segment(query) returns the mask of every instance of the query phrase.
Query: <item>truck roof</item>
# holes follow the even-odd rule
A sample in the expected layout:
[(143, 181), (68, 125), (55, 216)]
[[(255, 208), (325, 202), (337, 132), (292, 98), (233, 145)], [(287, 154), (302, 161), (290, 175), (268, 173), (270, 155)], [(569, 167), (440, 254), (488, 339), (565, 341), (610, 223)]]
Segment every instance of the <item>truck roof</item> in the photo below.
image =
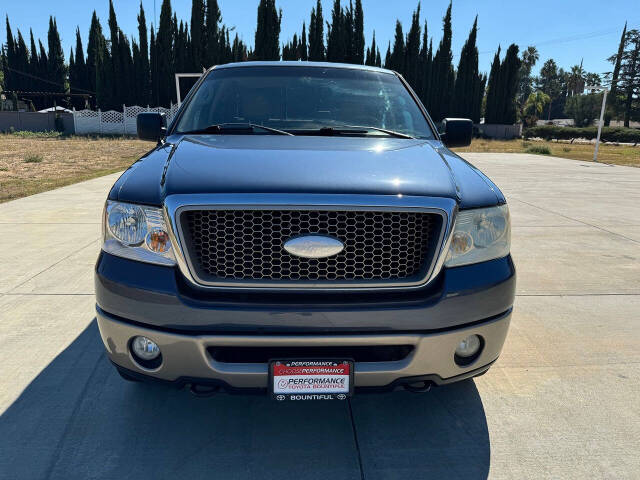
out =
[(378, 67), (364, 65), (326, 62), (300, 61), (247, 61), (213, 66), (208, 70), (217, 69), (247, 67), (265, 67), (269, 66), (276, 67), (284, 66), (291, 67), (309, 67), (330, 68), (351, 69), (373, 71), (382, 73), (393, 74), (395, 75), (395, 72), (391, 70)]

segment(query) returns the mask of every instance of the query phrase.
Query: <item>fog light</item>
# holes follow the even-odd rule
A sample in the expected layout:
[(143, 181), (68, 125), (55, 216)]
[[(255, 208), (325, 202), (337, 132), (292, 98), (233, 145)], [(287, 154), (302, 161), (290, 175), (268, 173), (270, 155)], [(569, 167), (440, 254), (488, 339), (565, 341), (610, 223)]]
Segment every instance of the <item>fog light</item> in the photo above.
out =
[(160, 350), (157, 344), (151, 340), (146, 337), (142, 336), (137, 336), (132, 340), (131, 345), (132, 350), (135, 355), (141, 359), (148, 361), (156, 359), (160, 354)]
[(481, 340), (479, 336), (475, 335), (470, 335), (460, 342), (457, 347), (455, 353), (459, 357), (466, 359), (472, 357), (477, 354), (481, 346)]

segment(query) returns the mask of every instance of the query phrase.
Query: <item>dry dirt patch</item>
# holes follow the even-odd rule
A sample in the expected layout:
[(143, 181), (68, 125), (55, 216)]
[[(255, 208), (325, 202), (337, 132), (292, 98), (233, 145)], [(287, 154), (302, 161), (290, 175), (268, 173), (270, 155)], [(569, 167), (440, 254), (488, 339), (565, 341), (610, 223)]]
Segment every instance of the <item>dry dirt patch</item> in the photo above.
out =
[(25, 137), (14, 134), (0, 134), (0, 202), (22, 197), (123, 170), (152, 148), (153, 143), (126, 137), (105, 138), (75, 137), (49, 137), (36, 135)]

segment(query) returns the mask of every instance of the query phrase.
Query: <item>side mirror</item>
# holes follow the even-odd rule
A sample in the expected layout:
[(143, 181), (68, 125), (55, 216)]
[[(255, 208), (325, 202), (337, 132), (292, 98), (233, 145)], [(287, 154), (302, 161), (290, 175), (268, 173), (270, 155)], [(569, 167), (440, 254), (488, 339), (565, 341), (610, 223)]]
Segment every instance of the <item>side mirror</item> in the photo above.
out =
[(469, 119), (460, 119), (448, 118), (443, 120), (444, 131), (441, 135), (441, 139), (446, 146), (450, 148), (457, 147), (461, 147), (470, 146), (472, 138), (473, 122)]
[(166, 135), (166, 116), (164, 113), (150, 112), (145, 112), (137, 115), (137, 134), (139, 138), (143, 140), (158, 141)]

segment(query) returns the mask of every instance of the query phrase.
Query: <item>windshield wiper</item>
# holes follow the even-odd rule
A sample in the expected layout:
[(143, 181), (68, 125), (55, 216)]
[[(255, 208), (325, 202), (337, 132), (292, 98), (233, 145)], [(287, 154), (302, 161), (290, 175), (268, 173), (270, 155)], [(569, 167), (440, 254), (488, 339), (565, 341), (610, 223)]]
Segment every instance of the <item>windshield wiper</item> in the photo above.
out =
[(324, 127), (308, 131), (312, 133), (325, 136), (354, 135), (365, 135), (371, 130), (380, 132), (396, 138), (409, 139), (415, 139), (412, 136), (391, 130), (370, 126), (362, 126), (340, 125), (341, 126), (329, 127)]
[(368, 130), (372, 130), (387, 134), (388, 135), (396, 138), (411, 139), (416, 138), (410, 135), (395, 131), (387, 129), (377, 127), (369, 126), (355, 126), (345, 125), (340, 127), (356, 129)]
[(234, 134), (253, 133), (255, 129), (263, 130), (275, 134), (281, 135), (294, 136), (291, 133), (273, 128), (251, 123), (222, 123), (208, 126), (204, 128), (180, 133), (187, 135), (208, 134), (225, 134), (227, 133)]

